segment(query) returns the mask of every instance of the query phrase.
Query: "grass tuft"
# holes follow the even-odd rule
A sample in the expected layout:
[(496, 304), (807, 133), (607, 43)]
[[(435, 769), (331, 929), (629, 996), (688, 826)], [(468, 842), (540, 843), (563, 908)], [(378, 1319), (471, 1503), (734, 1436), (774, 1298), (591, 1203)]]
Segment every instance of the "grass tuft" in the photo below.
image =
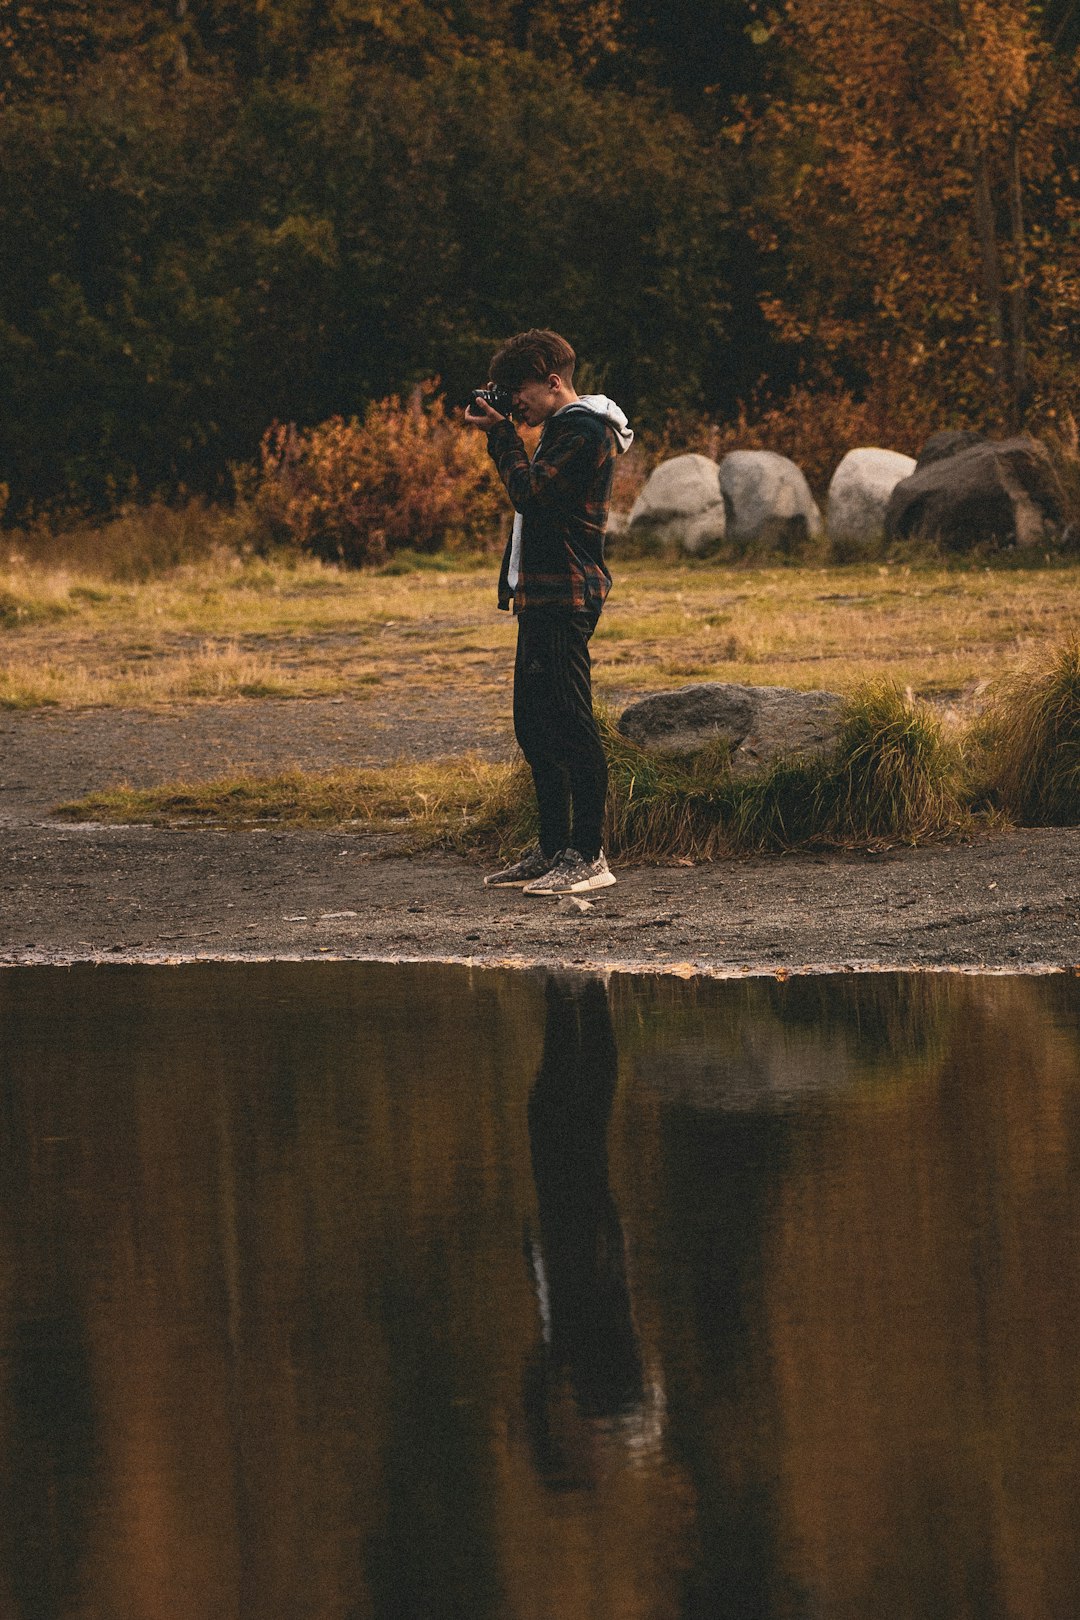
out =
[(1000, 683), (976, 731), (975, 743), (987, 799), (1020, 824), (1060, 826), (1080, 823), (1080, 636), (1074, 635)]
[(965, 819), (958, 791), (959, 751), (947, 742), (941, 722), (926, 704), (911, 700), (892, 683), (881, 679), (863, 685), (849, 700), (834, 762), (822, 779), (817, 798), (818, 819), (839, 842), (899, 841), (913, 844), (956, 827)]
[[(835, 753), (822, 759), (784, 758), (759, 777), (734, 777), (724, 747), (703, 751), (688, 762), (643, 752), (617, 731), (610, 712), (598, 707), (598, 718), (610, 767), (604, 845), (610, 854), (630, 859), (675, 858), (706, 860), (724, 855), (788, 850), (807, 846), (862, 847), (902, 842), (916, 844), (956, 829), (968, 819), (958, 791), (959, 751), (946, 741), (940, 722), (925, 705), (912, 701), (892, 684), (880, 680), (862, 687), (850, 698)], [(512, 853), (536, 837), (535, 803), (529, 770), (521, 761), (500, 781), (458, 838), (460, 844)]]

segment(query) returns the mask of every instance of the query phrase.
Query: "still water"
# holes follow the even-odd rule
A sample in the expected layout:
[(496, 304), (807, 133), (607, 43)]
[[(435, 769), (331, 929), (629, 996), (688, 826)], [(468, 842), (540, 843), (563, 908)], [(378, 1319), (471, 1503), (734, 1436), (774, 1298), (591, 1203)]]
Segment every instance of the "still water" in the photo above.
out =
[(732, 1620), (1066, 1618), (1080, 1613), (1080, 1183), (1079, 982), (1069, 979), (874, 976), (718, 983), (351, 963), (13, 970), (1, 973), (0, 1614), (4, 1620)]

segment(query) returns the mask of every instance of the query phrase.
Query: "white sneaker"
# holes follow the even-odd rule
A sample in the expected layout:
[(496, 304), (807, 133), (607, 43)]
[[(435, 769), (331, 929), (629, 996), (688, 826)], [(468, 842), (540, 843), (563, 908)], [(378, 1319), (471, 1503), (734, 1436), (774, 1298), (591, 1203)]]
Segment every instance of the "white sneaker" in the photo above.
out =
[(528, 849), (517, 862), (484, 878), (484, 886), (500, 887), (526, 886), (530, 881), (539, 879), (551, 871), (560, 858), (560, 854), (545, 856), (538, 844)]
[(602, 850), (594, 861), (589, 861), (576, 851), (569, 848), (564, 850), (547, 873), (524, 885), (523, 893), (531, 895), (552, 895), (577, 894), (611, 886), (616, 882)]

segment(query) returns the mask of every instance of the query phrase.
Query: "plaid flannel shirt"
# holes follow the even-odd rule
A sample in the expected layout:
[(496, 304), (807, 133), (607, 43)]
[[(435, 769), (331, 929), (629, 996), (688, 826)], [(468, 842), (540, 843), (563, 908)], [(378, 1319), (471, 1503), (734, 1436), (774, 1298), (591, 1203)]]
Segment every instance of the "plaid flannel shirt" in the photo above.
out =
[(515, 614), (538, 606), (600, 613), (612, 582), (604, 560), (604, 542), (616, 450), (613, 429), (599, 416), (586, 410), (568, 409), (549, 419), (532, 462), (511, 421), (500, 422), (488, 435), (488, 448), (510, 500), (523, 519), (518, 582), (512, 593), (508, 581), (511, 545), (508, 540), (500, 573), (498, 606), (507, 611), (512, 601)]

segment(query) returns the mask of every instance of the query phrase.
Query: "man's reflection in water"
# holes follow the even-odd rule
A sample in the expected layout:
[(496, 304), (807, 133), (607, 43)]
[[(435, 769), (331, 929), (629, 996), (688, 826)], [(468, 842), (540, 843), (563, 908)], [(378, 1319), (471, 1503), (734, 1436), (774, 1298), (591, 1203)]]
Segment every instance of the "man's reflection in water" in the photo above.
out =
[(536, 1465), (548, 1486), (566, 1490), (591, 1482), (594, 1474), (593, 1439), (596, 1429), (625, 1429), (628, 1439), (639, 1430), (645, 1402), (641, 1355), (631, 1313), (622, 1229), (609, 1184), (607, 1132), (617, 1081), (617, 1053), (605, 983), (599, 978), (557, 972), (548, 976), (543, 1057), (527, 1104), (531, 1152), (539, 1215), (539, 1239), (527, 1238), (527, 1257), (534, 1276), (542, 1334), (525, 1373), (524, 1403)]

